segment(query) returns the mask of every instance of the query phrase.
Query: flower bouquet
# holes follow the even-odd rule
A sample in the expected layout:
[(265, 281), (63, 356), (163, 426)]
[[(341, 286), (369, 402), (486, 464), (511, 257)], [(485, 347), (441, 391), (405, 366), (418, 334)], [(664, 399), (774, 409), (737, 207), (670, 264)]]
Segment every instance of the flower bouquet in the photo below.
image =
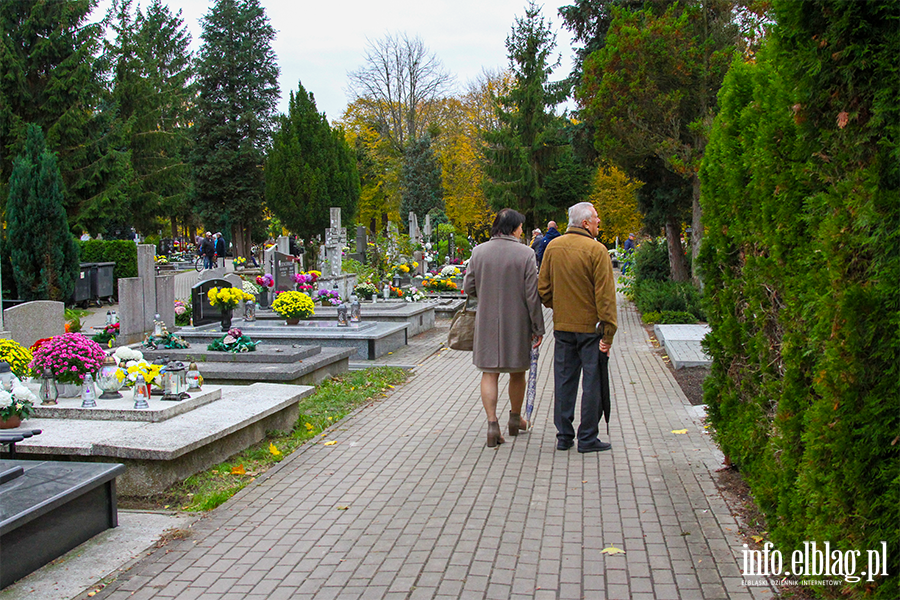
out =
[(30, 417), (33, 411), (33, 404), (37, 399), (32, 392), (23, 385), (19, 384), (14, 387), (11, 392), (0, 390), (0, 429), (18, 427), (22, 421)]
[(236, 269), (243, 268), (246, 264), (246, 258), (239, 256), (237, 256), (233, 258), (233, 265), (234, 269)]
[(408, 262), (401, 263), (392, 266), (391, 271), (393, 275), (405, 276), (409, 275), (412, 271), (420, 265), (417, 261), (410, 261)]
[(31, 350), (22, 346), (13, 340), (5, 339), (0, 339), (0, 361), (5, 361), (10, 367), (10, 369), (18, 378), (23, 380), (31, 374), (31, 370), (29, 364), (33, 359), (33, 354)]
[(390, 286), (390, 297), (393, 298), (404, 298), (404, 292), (400, 288), (392, 286)]
[(238, 328), (230, 328), (226, 335), (212, 342), (207, 348), (210, 351), (216, 351), (238, 353), (255, 351), (256, 347), (259, 342), (254, 342)]
[(422, 285), (428, 292), (455, 292), (459, 290), (455, 282), (444, 279), (436, 278), (422, 280)]
[(175, 317), (175, 324), (178, 326), (188, 326), (191, 324), (192, 310), (192, 306), (184, 301), (176, 300), (174, 309)]
[(241, 301), (253, 300), (254, 297), (240, 289), (232, 287), (226, 288), (219, 288), (213, 287), (208, 291), (207, 296), (212, 306), (219, 306), (224, 310), (234, 309)]
[(316, 301), (319, 302), (323, 305), (339, 306), (341, 303), (341, 299), (337, 290), (318, 290), (316, 296)]
[(262, 286), (256, 284), (250, 281), (244, 280), (242, 282), (242, 287), (243, 291), (254, 296), (258, 294), (262, 291)]
[(169, 261), (167, 256), (163, 255), (157, 255), (159, 256), (154, 256), (154, 260), (156, 264), (169, 264)]
[(370, 280), (362, 283), (357, 284), (354, 288), (354, 294), (361, 298), (369, 300), (370, 299), (378, 294), (378, 290), (374, 284)]
[(314, 305), (310, 296), (302, 292), (294, 291), (287, 291), (278, 294), (272, 305), (272, 309), (282, 317), (289, 320), (296, 320), (305, 319), (314, 314)]
[(81, 384), (87, 374), (97, 374), (105, 358), (105, 354), (100, 345), (79, 333), (68, 333), (59, 336), (55, 336), (40, 346), (34, 353), (33, 359), (29, 365), (33, 370), (40, 373), (49, 372), (53, 374), (59, 382)]
[(408, 302), (417, 302), (426, 300), (427, 296), (423, 292), (419, 290), (415, 287), (410, 287), (407, 292), (404, 299)]
[(270, 274), (267, 273), (262, 276), (257, 276), (256, 283), (263, 288), (270, 288), (274, 287), (274, 277)]
[(112, 342), (117, 336), (120, 330), (120, 325), (118, 322), (112, 324), (106, 325), (103, 331), (100, 333), (93, 335), (91, 339), (99, 344), (108, 344), (111, 346)]
[(456, 267), (451, 265), (447, 265), (441, 270), (440, 277), (444, 278), (448, 278), (453, 277), (460, 275), (460, 270)]
[(297, 286), (298, 291), (309, 293), (314, 288), (314, 284), (318, 278), (318, 271), (312, 271), (310, 272), (302, 272), (294, 275), (293, 279)]

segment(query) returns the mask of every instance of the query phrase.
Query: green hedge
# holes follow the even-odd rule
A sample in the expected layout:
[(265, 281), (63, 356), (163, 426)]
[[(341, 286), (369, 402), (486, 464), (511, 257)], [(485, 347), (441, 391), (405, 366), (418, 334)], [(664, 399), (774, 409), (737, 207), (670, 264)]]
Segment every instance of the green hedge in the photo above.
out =
[(888, 1), (782, 0), (775, 3), (777, 25), (768, 44), (752, 63), (734, 64), (719, 95), (720, 108), (701, 169), (703, 221), (706, 233), (700, 257), (711, 333), (706, 342), (714, 363), (704, 386), (709, 416), (723, 451), (739, 466), (767, 520), (772, 541), (786, 558), (806, 541), (829, 542), (833, 549), (862, 551), (856, 573), (866, 570), (866, 551), (888, 547), (888, 577), (844, 583), (841, 589), (817, 588), (822, 595), (839, 593), (848, 598), (900, 598), (900, 391), (900, 202), (898, 64), (898, 4)]
[(667, 312), (686, 313), (690, 315), (690, 320), (682, 321), (687, 323), (707, 320), (702, 306), (701, 295), (691, 282), (681, 282), (650, 280), (636, 280), (632, 285), (632, 291), (636, 307), (642, 313), (654, 312), (661, 313)]
[(81, 249), (81, 262), (115, 262), (114, 275), (114, 288), (116, 296), (118, 291), (118, 278), (138, 277), (137, 260), (137, 246), (132, 240), (90, 240), (78, 242)]

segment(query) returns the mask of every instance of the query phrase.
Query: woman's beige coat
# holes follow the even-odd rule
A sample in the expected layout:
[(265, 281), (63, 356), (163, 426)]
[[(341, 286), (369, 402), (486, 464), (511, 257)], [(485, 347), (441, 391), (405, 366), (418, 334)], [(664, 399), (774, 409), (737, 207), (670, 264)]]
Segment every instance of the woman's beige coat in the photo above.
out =
[(495, 236), (490, 241), (476, 246), (469, 261), (463, 285), (466, 294), (475, 296), (478, 301), (473, 353), (473, 362), (478, 369), (507, 372), (519, 372), (529, 370), (532, 336), (542, 336), (545, 330), (540, 299), (537, 290), (537, 273), (534, 251), (511, 236)]

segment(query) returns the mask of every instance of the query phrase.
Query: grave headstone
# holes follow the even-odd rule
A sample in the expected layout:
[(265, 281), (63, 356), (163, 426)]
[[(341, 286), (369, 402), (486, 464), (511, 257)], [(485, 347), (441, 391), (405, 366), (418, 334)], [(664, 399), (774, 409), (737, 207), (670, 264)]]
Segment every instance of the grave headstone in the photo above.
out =
[(277, 250), (283, 254), (290, 254), (290, 239), (286, 236), (281, 235), (277, 238), (276, 242), (276, 246)]
[(356, 229), (355, 246), (355, 252), (350, 255), (351, 258), (361, 263), (366, 264), (367, 236), (366, 228), (359, 224)]
[(430, 214), (426, 214), (425, 218), (424, 233), (426, 242), (430, 242), (433, 231), (432, 232), (432, 227)]
[(340, 275), (342, 271), (342, 250), (347, 242), (347, 235), (346, 228), (341, 228), (341, 221), (340, 208), (332, 207), (330, 210), (330, 226), (325, 233), (325, 257), (326, 263), (325, 268), (322, 272), (331, 277), (336, 277)]
[(222, 315), (222, 309), (218, 306), (213, 306), (208, 299), (208, 293), (211, 288), (215, 288), (232, 287), (230, 283), (223, 279), (213, 279), (198, 283), (193, 287), (191, 292), (192, 314), (193, 322), (194, 326), (202, 325), (221, 321)]
[(27, 348), (39, 339), (64, 334), (65, 328), (64, 303), (53, 301), (31, 301), (3, 310), (5, 325), (10, 334), (10, 338)]
[(417, 217), (415, 213), (411, 211), (409, 214), (409, 234), (411, 242), (415, 244), (419, 242), (420, 235), (420, 231), (418, 225)]
[(413, 259), (418, 265), (415, 269), (414, 275), (424, 275), (425, 271), (425, 266), (423, 258), (423, 251), (415, 251), (413, 254)]
[(296, 264), (291, 255), (279, 252), (275, 252), (273, 274), (275, 284), (273, 289), (277, 292), (294, 290), (296, 284), (292, 277), (296, 274)]
[(273, 273), (274, 269), (274, 258), (275, 254), (278, 250), (277, 246), (273, 246), (264, 250), (264, 254), (263, 265), (264, 273)]
[(455, 236), (451, 231), (448, 235), (448, 252), (449, 258), (448, 263), (453, 264), (456, 257), (455, 244)]
[(224, 277), (226, 273), (226, 267), (222, 266), (209, 269), (205, 269), (198, 274), (197, 281), (207, 281), (213, 279), (220, 279)]

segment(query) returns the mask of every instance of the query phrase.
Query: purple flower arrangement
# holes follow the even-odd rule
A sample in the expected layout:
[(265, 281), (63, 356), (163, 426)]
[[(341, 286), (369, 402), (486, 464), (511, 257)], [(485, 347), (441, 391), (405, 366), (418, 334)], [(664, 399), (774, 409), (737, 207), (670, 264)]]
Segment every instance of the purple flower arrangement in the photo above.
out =
[(62, 383), (72, 383), (81, 384), (86, 374), (97, 374), (105, 358), (105, 353), (100, 345), (79, 333), (68, 333), (51, 338), (34, 352), (34, 357), (29, 366), (38, 373), (49, 371)]
[(341, 299), (337, 290), (319, 290), (316, 295), (316, 301), (320, 302), (323, 306), (329, 304), (333, 306), (337, 306), (341, 304)]
[(270, 274), (267, 273), (262, 276), (258, 276), (256, 279), (256, 283), (261, 286), (265, 288), (272, 288), (274, 285), (274, 277)]

